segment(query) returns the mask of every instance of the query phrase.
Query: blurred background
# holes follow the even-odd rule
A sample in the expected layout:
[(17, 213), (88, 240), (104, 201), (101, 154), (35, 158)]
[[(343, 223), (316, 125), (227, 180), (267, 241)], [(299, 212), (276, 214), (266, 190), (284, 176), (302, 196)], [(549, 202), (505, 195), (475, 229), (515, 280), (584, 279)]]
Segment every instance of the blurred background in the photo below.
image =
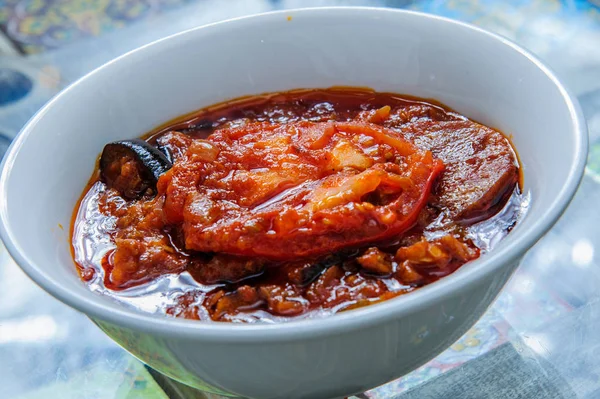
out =
[[(146, 43), (199, 25), (240, 16), (288, 8), (351, 5), (402, 8), (437, 14), (469, 22), (505, 36), (526, 47), (550, 65), (581, 101), (590, 129), (590, 155), (585, 178), (573, 204), (559, 223), (529, 254), (501, 296), (478, 324), (442, 355), (407, 376), (360, 395), (364, 398), (600, 398), (600, 258), (595, 248), (600, 242), (600, 229), (594, 221), (600, 199), (600, 1), (586, 0), (421, 0), (326, 1), (302, 0), (0, 0), (0, 158), (25, 122), (57, 92), (85, 74), (113, 58)], [(88, 319), (56, 301), (28, 280), (10, 258), (0, 242), (0, 398), (213, 398), (217, 396), (193, 391), (155, 374), (104, 336)]]

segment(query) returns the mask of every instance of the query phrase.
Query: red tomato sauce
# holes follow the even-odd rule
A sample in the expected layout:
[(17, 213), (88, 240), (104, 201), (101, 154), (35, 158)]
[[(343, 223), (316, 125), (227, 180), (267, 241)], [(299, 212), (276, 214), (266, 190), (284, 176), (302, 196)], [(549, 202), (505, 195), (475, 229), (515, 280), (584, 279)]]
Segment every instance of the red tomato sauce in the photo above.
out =
[(434, 102), (363, 89), (337, 88), (318, 90), (302, 90), (249, 97), (206, 108), (172, 122), (147, 135), (141, 147), (106, 146), (101, 165), (106, 170), (95, 173), (75, 212), (72, 231), (74, 258), (83, 280), (94, 290), (144, 311), (202, 320), (247, 322), (287, 320), (304, 317), (317, 317), (382, 301), (411, 291), (447, 275), (488, 250), (511, 230), (525, 209), (526, 200), (519, 192), (519, 163), (509, 140), (500, 132), (470, 120)]

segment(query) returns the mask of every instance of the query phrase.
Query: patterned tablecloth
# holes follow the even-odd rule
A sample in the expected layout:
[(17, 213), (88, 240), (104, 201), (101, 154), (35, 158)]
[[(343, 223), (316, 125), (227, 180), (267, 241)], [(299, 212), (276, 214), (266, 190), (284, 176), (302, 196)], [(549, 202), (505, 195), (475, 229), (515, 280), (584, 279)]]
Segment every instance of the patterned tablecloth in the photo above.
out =
[[(0, 55), (0, 154), (26, 120), (48, 99), (67, 84), (110, 59), (140, 45), (172, 33), (217, 20), (275, 9), (327, 5), (368, 5), (411, 8), (471, 22), (511, 38), (526, 47), (550, 64), (581, 100), (590, 128), (591, 148), (586, 176), (574, 202), (561, 220), (529, 254), (495, 304), (467, 334), (430, 363), (401, 378), (361, 395), (372, 398), (600, 398), (600, 258), (595, 246), (600, 245), (600, 223), (595, 223), (600, 195), (600, 1), (537, 0), (364, 1), (234, 0), (221, 1), (151, 0), (5, 0), (0, 3), (0, 29), (5, 33), (0, 45), (7, 55)], [(207, 395), (192, 391), (154, 373), (110, 341), (88, 319), (48, 296), (25, 277), (0, 244), (0, 398), (201, 398)]]

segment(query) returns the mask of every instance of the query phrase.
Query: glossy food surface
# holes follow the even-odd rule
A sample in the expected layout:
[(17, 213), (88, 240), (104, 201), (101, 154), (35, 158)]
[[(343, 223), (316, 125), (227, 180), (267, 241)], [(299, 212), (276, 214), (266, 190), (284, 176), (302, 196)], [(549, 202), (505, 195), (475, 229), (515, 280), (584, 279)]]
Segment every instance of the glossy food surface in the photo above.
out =
[[(158, 182), (137, 200), (125, 195), (132, 162), (116, 161), (111, 170), (118, 175), (119, 186), (95, 176), (82, 200), (73, 225), (73, 252), (82, 276), (92, 288), (144, 310), (197, 319), (227, 321), (284, 320), (291, 317), (312, 317), (364, 305), (400, 295), (444, 276), (488, 250), (511, 229), (521, 213), (518, 161), (508, 139), (498, 132), (430, 102), (358, 89), (304, 90), (246, 98), (208, 108), (150, 134), (148, 142), (164, 153), (173, 167), (159, 177)], [(139, 177), (130, 181), (139, 188)]]
[(166, 225), (182, 224), (185, 248), (189, 250), (257, 257), (285, 261), (313, 256), (321, 256), (347, 248), (397, 236), (413, 226), (429, 195), (431, 185), (443, 168), (441, 161), (435, 160), (430, 152), (421, 150), (386, 129), (366, 123), (303, 122), (285, 124), (251, 123), (239, 127), (219, 129), (206, 140), (189, 140), (185, 154), (161, 180), (159, 190), (165, 193), (164, 216)]

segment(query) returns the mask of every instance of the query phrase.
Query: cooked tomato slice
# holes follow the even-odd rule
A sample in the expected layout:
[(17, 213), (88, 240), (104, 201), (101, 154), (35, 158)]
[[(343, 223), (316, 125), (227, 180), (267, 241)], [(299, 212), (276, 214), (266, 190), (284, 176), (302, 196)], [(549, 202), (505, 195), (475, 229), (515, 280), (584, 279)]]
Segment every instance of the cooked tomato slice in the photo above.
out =
[(168, 224), (182, 225), (186, 249), (283, 260), (321, 255), (345, 248), (388, 239), (402, 233), (413, 226), (420, 211), (427, 201), (433, 182), (443, 169), (443, 164), (428, 151), (421, 150), (389, 129), (365, 122), (326, 122), (316, 123), (305, 121), (285, 124), (251, 123), (243, 126), (219, 129), (206, 140), (196, 140), (170, 171), (161, 178), (159, 189), (165, 197), (164, 213)]

